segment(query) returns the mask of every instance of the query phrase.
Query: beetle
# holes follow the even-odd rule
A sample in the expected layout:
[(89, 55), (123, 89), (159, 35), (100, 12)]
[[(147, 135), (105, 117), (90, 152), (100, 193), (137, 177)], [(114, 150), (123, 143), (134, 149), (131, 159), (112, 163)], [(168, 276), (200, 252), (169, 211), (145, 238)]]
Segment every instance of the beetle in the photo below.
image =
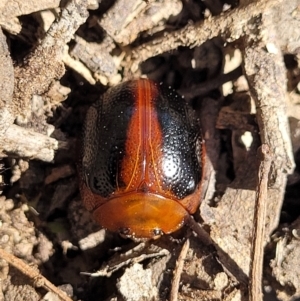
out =
[(147, 79), (138, 79), (125, 82), (111, 88), (97, 101), (88, 109), (84, 125), (81, 146), (81, 153), (79, 165), (80, 183), (80, 190), (85, 207), (92, 212), (95, 220), (102, 226), (111, 231), (118, 232), (128, 237), (149, 239), (176, 231), (184, 225), (188, 217), (196, 211), (200, 203), (202, 174), (204, 161), (204, 146), (199, 127), (199, 120), (188, 107), (184, 99), (173, 90), (151, 80)]

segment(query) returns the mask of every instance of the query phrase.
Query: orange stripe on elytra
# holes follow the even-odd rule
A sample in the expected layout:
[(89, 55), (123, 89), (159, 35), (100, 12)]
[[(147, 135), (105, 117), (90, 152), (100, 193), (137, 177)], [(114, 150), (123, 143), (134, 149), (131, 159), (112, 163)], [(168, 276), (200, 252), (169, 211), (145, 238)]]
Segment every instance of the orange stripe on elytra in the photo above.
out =
[(160, 191), (163, 192), (159, 178), (158, 169), (161, 169), (157, 162), (161, 162), (161, 152), (162, 134), (156, 113), (154, 100), (158, 92), (156, 86), (151, 82), (147, 80), (138, 80), (135, 89), (135, 97), (134, 112), (128, 127), (127, 134), (127, 139), (125, 147), (125, 154), (121, 166), (121, 181), (125, 184), (124, 191), (141, 190), (145, 189), (148, 191), (156, 192)]
[(148, 81), (143, 81), (143, 92), (145, 92), (145, 96), (143, 98), (142, 92), (139, 98), (143, 106), (142, 102), (145, 101), (144, 105), (143, 116), (143, 142), (144, 147), (143, 150), (145, 168), (144, 169), (144, 177), (140, 184), (141, 190), (144, 184), (148, 190), (154, 193), (161, 192), (163, 193), (159, 177), (158, 170), (161, 169), (162, 156), (161, 152), (162, 140), (162, 134), (160, 125), (158, 119), (157, 112), (155, 108), (155, 100), (158, 92), (156, 86), (152, 82)]

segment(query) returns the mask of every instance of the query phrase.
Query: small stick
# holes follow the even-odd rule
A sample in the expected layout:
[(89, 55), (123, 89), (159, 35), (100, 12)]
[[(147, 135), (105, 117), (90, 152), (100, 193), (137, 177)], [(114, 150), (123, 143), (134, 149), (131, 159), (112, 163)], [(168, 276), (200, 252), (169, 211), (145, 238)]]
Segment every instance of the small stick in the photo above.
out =
[(181, 275), (183, 269), (184, 263), (187, 253), (189, 249), (190, 243), (189, 239), (187, 239), (184, 244), (182, 248), (181, 252), (177, 261), (176, 266), (174, 272), (174, 277), (172, 282), (172, 286), (170, 296), (170, 301), (177, 301), (178, 299), (178, 293)]
[(222, 74), (215, 78), (203, 83), (198, 83), (197, 85), (191, 86), (191, 87), (179, 90), (179, 93), (185, 96), (185, 98), (192, 98), (198, 96), (202, 96), (207, 94), (213, 90), (221, 87), (224, 83), (235, 80), (236, 79), (242, 75), (243, 75), (242, 67), (238, 66), (237, 68), (225, 74)]
[[(244, 35), (250, 19), (260, 14), (267, 9), (280, 4), (284, 0), (258, 0), (241, 7), (236, 8), (229, 12), (214, 17), (208, 18), (201, 22), (190, 24), (179, 30), (165, 34), (164, 36), (148, 43), (142, 45), (134, 49), (131, 53), (131, 59), (132, 61), (131, 70), (135, 71), (140, 63), (151, 57), (176, 49), (181, 46), (193, 48), (202, 44), (208, 40), (220, 35), (225, 41), (232, 42), (232, 34), (236, 40)], [(235, 21), (240, 19), (240, 22)]]
[(53, 22), (45, 37), (31, 54), (24, 59), (23, 65), (15, 67), (15, 83), (13, 97), (13, 101), (14, 109), (17, 114), (17, 119), (19, 123), (27, 123), (27, 119), (31, 116), (32, 110), (32, 99), (33, 95), (41, 95), (46, 92), (53, 81), (59, 79), (64, 75), (65, 71), (63, 64), (63, 57), (65, 46), (71, 39), (81, 24), (85, 23), (88, 17), (88, 0), (69, 0), (66, 5), (61, 11), (61, 17), (55, 22)]
[(196, 222), (192, 216), (189, 216), (188, 221), (187, 219), (187, 224), (191, 229), (191, 230), (195, 232), (197, 236), (201, 241), (203, 243), (208, 246), (213, 244), (213, 242), (208, 233), (204, 230), (200, 224)]
[(269, 146), (267, 144), (263, 144), (259, 150), (259, 151), (262, 156), (262, 160), (259, 167), (258, 178), (258, 184), (255, 203), (254, 220), (252, 249), (251, 252), (250, 275), (249, 284), (249, 301), (261, 301), (263, 296), (262, 295), (262, 284), (263, 262), (265, 231), (266, 207), (266, 203), (268, 192), (268, 177), (272, 161), (272, 156), (270, 152)]
[(2, 258), (10, 264), (12, 265), (20, 271), (25, 275), (34, 281), (34, 285), (38, 287), (42, 287), (46, 289), (48, 291), (50, 291), (54, 293), (63, 301), (72, 301), (72, 299), (68, 297), (65, 293), (54, 285), (48, 280), (43, 276), (41, 275), (39, 271), (33, 268), (28, 265), (23, 261), (12, 254), (11, 254), (0, 248), (0, 257)]

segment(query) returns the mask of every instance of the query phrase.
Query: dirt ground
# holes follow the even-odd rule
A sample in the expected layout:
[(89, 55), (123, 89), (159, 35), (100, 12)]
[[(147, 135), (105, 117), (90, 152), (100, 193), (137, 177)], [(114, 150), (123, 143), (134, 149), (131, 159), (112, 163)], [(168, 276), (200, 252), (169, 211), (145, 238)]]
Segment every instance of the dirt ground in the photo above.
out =
[[(300, 0), (147, 0), (65, 0), (15, 1), (0, 0), (0, 140), (1, 171), (0, 220), (0, 301), (71, 300), (93, 301), (124, 300), (128, 301), (151, 300), (224, 300), (228, 301), (265, 300), (300, 301)], [(205, 195), (191, 225), (186, 225), (177, 232), (152, 241), (136, 242), (105, 230), (93, 221), (89, 212), (83, 207), (79, 193), (76, 166), (82, 126), (87, 108), (110, 87), (141, 75), (174, 88), (198, 115), (206, 148)]]

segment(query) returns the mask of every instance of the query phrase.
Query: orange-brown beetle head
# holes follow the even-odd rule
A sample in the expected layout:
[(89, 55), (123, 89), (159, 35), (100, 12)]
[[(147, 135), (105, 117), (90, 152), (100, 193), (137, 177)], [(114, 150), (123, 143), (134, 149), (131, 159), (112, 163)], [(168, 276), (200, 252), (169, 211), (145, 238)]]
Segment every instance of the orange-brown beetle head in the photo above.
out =
[(186, 210), (178, 203), (172, 200), (149, 193), (130, 193), (110, 200), (98, 208), (92, 213), (96, 221), (105, 226), (112, 231), (119, 232), (123, 235), (135, 238), (153, 238), (165, 234), (172, 233), (181, 227), (184, 223), (185, 219), (188, 214)]

